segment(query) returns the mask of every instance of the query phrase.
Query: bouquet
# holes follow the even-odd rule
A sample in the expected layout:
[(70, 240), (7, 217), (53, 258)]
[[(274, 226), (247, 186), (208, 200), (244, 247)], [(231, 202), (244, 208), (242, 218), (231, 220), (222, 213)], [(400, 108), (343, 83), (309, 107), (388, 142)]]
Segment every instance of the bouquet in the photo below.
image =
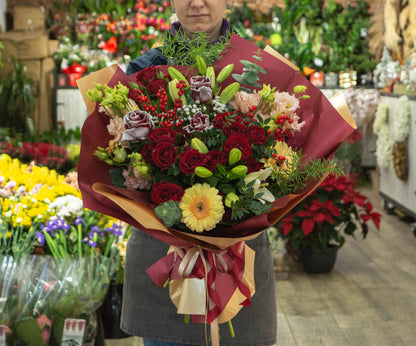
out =
[[(170, 289), (177, 292), (194, 283), (193, 279), (202, 279), (205, 295), (196, 305), (185, 295), (174, 301), (180, 313), (191, 314), (194, 322), (207, 322), (212, 325), (229, 321), (245, 305), (249, 305), (254, 289), (253, 275), (254, 253), (244, 242), (258, 236), (310, 193), (327, 173), (337, 171), (329, 160), (340, 144), (355, 129), (353, 121), (345, 120), (322, 94), (294, 69), (273, 55), (233, 34), (222, 56), (211, 67), (201, 58), (196, 58), (196, 68), (185, 66), (156, 66), (127, 77), (116, 65), (83, 78), (78, 83), (90, 114), (83, 127), (79, 171), (79, 181), (84, 203), (87, 207), (118, 218), (149, 233), (172, 246), (168, 254), (147, 271), (159, 286), (169, 281)], [(323, 132), (328, 137), (322, 142)]]

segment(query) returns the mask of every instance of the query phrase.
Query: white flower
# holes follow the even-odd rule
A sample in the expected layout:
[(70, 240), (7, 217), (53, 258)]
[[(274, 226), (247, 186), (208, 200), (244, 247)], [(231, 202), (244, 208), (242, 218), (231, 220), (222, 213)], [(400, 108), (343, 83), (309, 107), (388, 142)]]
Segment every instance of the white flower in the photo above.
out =
[(385, 102), (380, 102), (377, 109), (373, 124), (373, 132), (378, 135), (380, 131), (383, 126), (387, 123), (388, 111), (388, 106)]
[(244, 178), (245, 183), (247, 184), (254, 180), (255, 181), (253, 186), (254, 192), (255, 195), (262, 192), (262, 196), (257, 200), (260, 200), (263, 204), (266, 202), (270, 202), (270, 203), (275, 201), (275, 199), (272, 193), (261, 183), (268, 178), (272, 172), (272, 168), (270, 166), (269, 168), (263, 169), (259, 171), (250, 173)]
[(376, 151), (375, 153), (378, 165), (383, 168), (388, 168), (392, 161), (392, 155), (393, 141), (390, 135), (389, 126), (386, 124), (381, 127), (379, 131), (378, 136), (376, 143)]
[(410, 132), (410, 105), (408, 97), (405, 95), (399, 98), (397, 105), (398, 109), (394, 118), (393, 127), (393, 133), (395, 141), (401, 142), (405, 140), (408, 136)]
[(82, 214), (83, 210), (83, 204), (81, 199), (73, 195), (65, 195), (67, 196), (62, 196), (55, 199), (55, 201), (50, 204), (49, 207), (50, 210), (55, 210), (57, 216), (63, 217), (78, 216)]

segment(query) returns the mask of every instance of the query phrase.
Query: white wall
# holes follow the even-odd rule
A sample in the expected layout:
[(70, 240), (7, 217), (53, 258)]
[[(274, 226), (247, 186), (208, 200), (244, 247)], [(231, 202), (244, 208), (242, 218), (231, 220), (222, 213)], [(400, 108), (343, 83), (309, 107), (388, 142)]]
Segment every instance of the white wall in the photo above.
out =
[(7, 0), (0, 0), (0, 26), (2, 31), (5, 31), (6, 29), (6, 14), (7, 4)]

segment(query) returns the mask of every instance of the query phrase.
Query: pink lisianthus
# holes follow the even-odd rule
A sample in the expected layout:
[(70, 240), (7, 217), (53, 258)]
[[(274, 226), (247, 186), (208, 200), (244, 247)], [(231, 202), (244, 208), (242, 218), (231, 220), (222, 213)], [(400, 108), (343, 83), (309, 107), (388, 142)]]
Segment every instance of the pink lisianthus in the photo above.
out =
[(130, 171), (127, 169), (122, 172), (123, 176), (125, 179), (124, 185), (125, 185), (127, 189), (131, 189), (133, 190), (140, 189), (140, 190), (144, 189), (148, 190), (152, 187), (151, 180), (149, 177), (141, 176), (136, 167), (135, 169), (134, 167), (133, 172), (134, 176), (130, 176)]
[(123, 136), (124, 130), (125, 132), (125, 127), (123, 119), (119, 117), (113, 117), (115, 118), (111, 118), (109, 124), (107, 125), (108, 133), (113, 136), (114, 136), (113, 140), (116, 142), (120, 142)]
[(253, 106), (257, 106), (259, 103), (261, 99), (261, 97), (258, 93), (254, 92), (252, 93), (248, 93), (244, 91), (240, 91), (235, 94), (233, 99), (230, 103), (234, 108), (239, 109), (240, 109), (242, 113), (247, 114), (249, 113), (249, 109)]
[(279, 113), (291, 112), (295, 112), (298, 107), (299, 109), (299, 100), (294, 96), (296, 95), (290, 95), (289, 93), (285, 92), (275, 92), (274, 97), (274, 114)]
[(293, 122), (290, 122), (286, 121), (283, 126), (282, 131), (285, 131), (286, 129), (290, 130), (294, 132), (300, 132), (302, 128), (305, 124), (305, 121), (299, 122), (300, 118), (300, 117), (295, 114), (290, 114), (292, 121)]

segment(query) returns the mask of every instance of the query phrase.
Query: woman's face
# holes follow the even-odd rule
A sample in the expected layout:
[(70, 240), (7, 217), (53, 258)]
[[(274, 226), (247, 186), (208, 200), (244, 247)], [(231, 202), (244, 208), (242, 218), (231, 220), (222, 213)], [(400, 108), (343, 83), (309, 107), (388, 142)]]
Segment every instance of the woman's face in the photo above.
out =
[(181, 24), (183, 29), (186, 34), (197, 32), (206, 32), (212, 41), (217, 39), (220, 31), (224, 14), (227, 4), (229, 4), (231, 0), (170, 0), (176, 12), (178, 19)]

